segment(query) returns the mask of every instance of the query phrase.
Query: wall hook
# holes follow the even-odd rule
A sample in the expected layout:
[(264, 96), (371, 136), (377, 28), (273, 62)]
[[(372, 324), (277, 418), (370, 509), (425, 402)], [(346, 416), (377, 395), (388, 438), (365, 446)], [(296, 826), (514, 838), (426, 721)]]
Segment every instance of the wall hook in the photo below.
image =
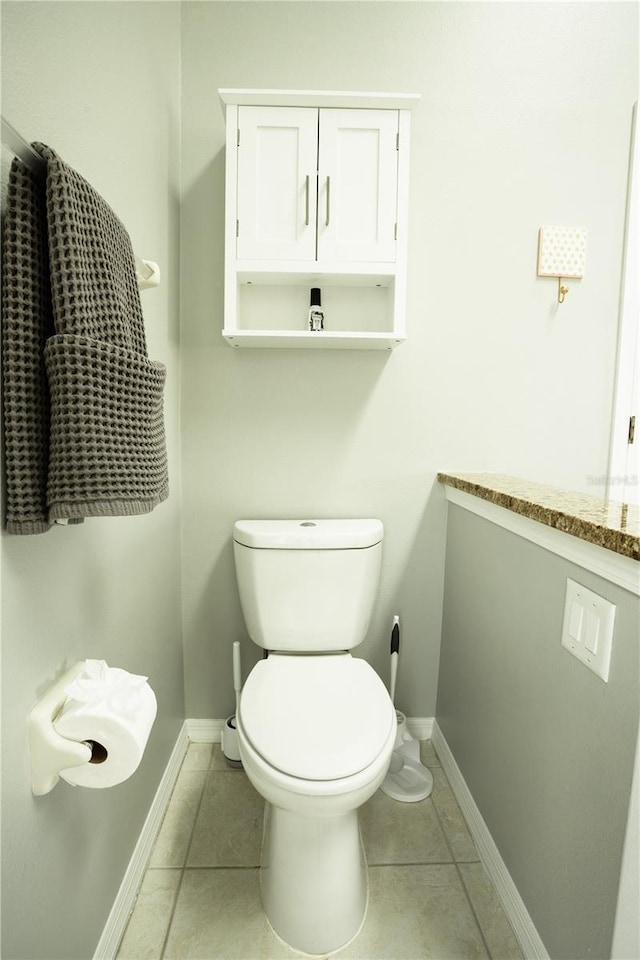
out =
[(546, 226), (539, 229), (537, 276), (542, 277), (552, 277), (558, 279), (558, 303), (562, 305), (569, 290), (568, 286), (563, 285), (563, 278), (579, 279), (583, 277), (585, 264), (587, 232), (586, 228), (580, 227)]
[(562, 278), (558, 276), (558, 303), (561, 304), (564, 302), (566, 294), (569, 292), (569, 287), (562, 285)]

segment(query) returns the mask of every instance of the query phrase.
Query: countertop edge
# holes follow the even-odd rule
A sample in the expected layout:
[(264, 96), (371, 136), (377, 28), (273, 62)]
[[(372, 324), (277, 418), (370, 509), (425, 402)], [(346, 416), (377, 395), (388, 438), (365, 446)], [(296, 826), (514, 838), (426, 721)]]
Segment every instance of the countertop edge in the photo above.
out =
[[(536, 497), (536, 491), (544, 490), (544, 499), (549, 501), (556, 489), (559, 501), (572, 496), (577, 500), (590, 498), (575, 492), (552, 487), (502, 475), (491, 475), (459, 474), (439, 472), (436, 479), (441, 483), (480, 498), (518, 514), (640, 563), (640, 536), (597, 520), (568, 511), (565, 504), (554, 506)], [(515, 486), (530, 485), (531, 495), (506, 491), (510, 481)]]

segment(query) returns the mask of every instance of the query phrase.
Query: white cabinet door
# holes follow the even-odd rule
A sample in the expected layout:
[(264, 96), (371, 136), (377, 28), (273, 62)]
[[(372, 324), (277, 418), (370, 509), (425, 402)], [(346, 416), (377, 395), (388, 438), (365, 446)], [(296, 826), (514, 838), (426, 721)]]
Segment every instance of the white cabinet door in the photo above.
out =
[(260, 107), (240, 106), (238, 112), (239, 142), (237, 156), (237, 258), (244, 260), (314, 260), (316, 253), (317, 153), (318, 109), (303, 107)]
[(321, 109), (319, 115), (318, 210), (318, 261), (393, 262), (396, 256), (396, 229), (398, 152), (397, 148), (398, 112), (393, 110)]
[(238, 112), (239, 138), (237, 168), (237, 232), (236, 253), (238, 260), (348, 262), (394, 262), (396, 258), (396, 226), (398, 162), (398, 110), (240, 106)]

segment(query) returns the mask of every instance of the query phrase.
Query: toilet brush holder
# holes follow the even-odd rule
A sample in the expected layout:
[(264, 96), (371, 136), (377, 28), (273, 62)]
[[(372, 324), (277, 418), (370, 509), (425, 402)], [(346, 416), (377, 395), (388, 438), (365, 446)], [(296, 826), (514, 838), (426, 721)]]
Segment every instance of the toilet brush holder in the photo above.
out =
[(404, 743), (413, 740), (413, 737), (408, 732), (406, 716), (400, 711), (396, 709), (396, 721), (397, 723), (396, 738), (394, 745), (394, 750), (398, 749)]
[(401, 711), (396, 710), (397, 733), (388, 772), (380, 787), (381, 791), (394, 800), (405, 802), (418, 802), (429, 796), (433, 786), (433, 778), (431, 773), (420, 761), (420, 743), (408, 733), (406, 717)]
[(235, 714), (226, 719), (222, 732), (221, 742), (222, 752), (228, 765), (237, 769), (242, 766), (239, 750)]

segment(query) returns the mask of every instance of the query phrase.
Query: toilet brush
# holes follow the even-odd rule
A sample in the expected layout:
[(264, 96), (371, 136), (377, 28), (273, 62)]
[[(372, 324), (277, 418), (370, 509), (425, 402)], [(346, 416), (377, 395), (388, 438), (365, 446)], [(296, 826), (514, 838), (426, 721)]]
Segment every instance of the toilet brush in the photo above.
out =
[(240, 645), (240, 641), (234, 641), (233, 646), (233, 680), (235, 695), (235, 703), (236, 715), (237, 717), (239, 702), (239, 696), (242, 684), (241, 679), (241, 668)]
[[(390, 696), (395, 707), (395, 693), (398, 663), (399, 657), (400, 635), (400, 617), (394, 614), (391, 637), (390, 676)], [(402, 712), (396, 709), (397, 731), (396, 740), (393, 748), (396, 749), (406, 740), (412, 739), (407, 731), (406, 724), (406, 717)]]
[(234, 767), (242, 767), (238, 744), (236, 724), (241, 686), (241, 673), (240, 644), (238, 640), (233, 642), (233, 681), (235, 696), (235, 714), (226, 720), (222, 733), (222, 751), (228, 765)]
[(398, 659), (399, 655), (400, 631), (399, 627), (400, 619), (398, 615), (394, 615), (393, 620), (393, 624), (391, 638), (391, 656), (390, 679), (390, 695), (395, 706), (395, 691)]
[[(433, 782), (432, 774), (420, 763), (420, 744), (407, 732), (406, 716), (396, 708), (396, 738), (388, 772), (380, 788), (390, 798), (404, 802), (416, 802), (424, 799), (431, 793)], [(391, 699), (395, 707), (395, 693), (400, 641), (400, 617), (394, 614), (391, 639), (390, 692)]]

